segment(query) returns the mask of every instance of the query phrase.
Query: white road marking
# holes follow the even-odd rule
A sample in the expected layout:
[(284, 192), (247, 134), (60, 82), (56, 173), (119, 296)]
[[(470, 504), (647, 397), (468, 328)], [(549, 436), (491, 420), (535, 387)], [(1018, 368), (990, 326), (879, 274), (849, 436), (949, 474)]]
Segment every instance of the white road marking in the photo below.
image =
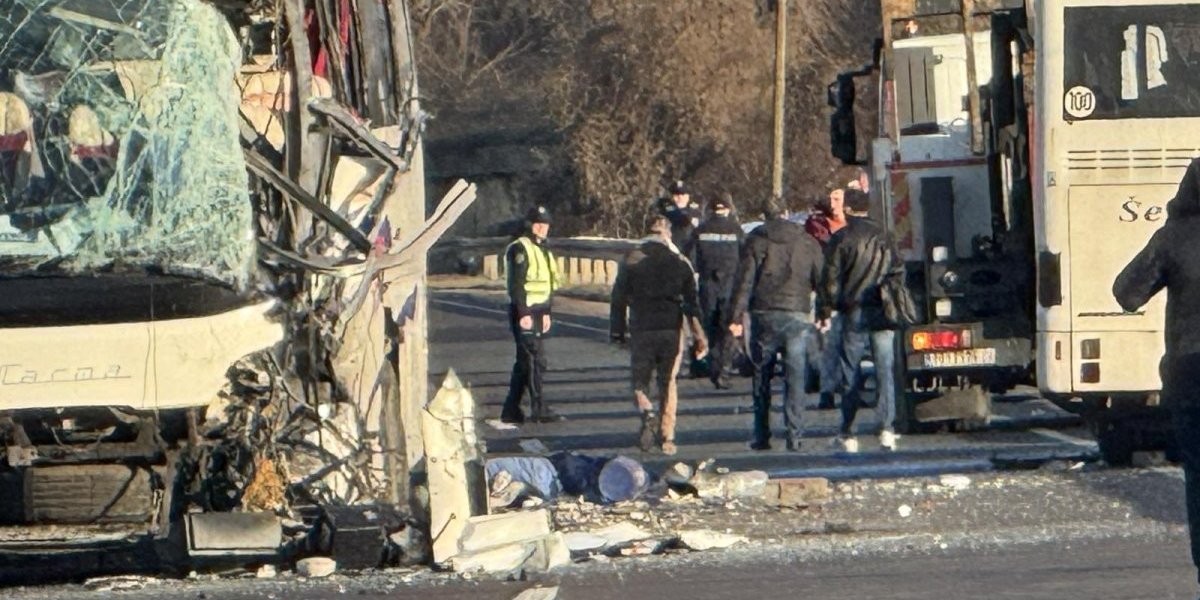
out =
[(1043, 428), (1036, 428), (1029, 431), (1057, 441), (1093, 449), (1097, 449), (1099, 444), (1094, 440), (1086, 439), (1066, 434), (1061, 432)]
[[(508, 316), (508, 311), (457, 302), (439, 298), (431, 298), (432, 303), (442, 304), (455, 307), (499, 315)], [(552, 331), (554, 327), (565, 327), (609, 335), (609, 330), (569, 322), (555, 316), (552, 320)]]

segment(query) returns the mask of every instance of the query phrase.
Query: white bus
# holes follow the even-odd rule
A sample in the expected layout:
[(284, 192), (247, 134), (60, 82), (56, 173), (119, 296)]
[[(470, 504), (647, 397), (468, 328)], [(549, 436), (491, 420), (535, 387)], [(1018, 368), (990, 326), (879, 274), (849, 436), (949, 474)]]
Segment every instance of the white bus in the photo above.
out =
[[(1200, 154), (1200, 3), (1163, 0), (999, 0), (973, 3), (976, 12), (965, 17), (959, 0), (883, 2), (884, 50), (879, 60), (879, 133), (871, 142), (870, 163), (879, 215), (897, 239), (926, 303), (928, 319), (904, 336), (909, 389), (1005, 388), (1020, 380), (1009, 375), (1028, 349), (1027, 381), (1060, 405), (1098, 418), (1101, 446), (1110, 461), (1127, 460), (1134, 447), (1160, 444), (1152, 430), (1131, 426), (1154, 422), (1159, 388), (1158, 363), (1163, 351), (1164, 300), (1160, 297), (1137, 313), (1124, 313), (1110, 292), (1116, 275), (1167, 218), (1166, 203), (1173, 197), (1187, 165)], [(834, 115), (834, 146), (845, 161), (850, 144), (837, 136), (847, 128)], [(927, 342), (943, 331), (953, 346), (929, 347)]]

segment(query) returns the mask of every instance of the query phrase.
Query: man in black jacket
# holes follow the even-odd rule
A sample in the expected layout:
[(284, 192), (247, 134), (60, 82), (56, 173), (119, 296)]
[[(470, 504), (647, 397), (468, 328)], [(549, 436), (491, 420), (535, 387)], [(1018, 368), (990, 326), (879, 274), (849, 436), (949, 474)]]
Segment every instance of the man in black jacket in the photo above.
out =
[(545, 406), (542, 394), (542, 379), (547, 366), (543, 341), (551, 326), (551, 296), (559, 284), (554, 255), (544, 246), (550, 228), (550, 214), (543, 206), (536, 206), (528, 212), (526, 220), (527, 231), (509, 245), (505, 254), (510, 325), (516, 344), (516, 357), (512, 371), (508, 394), (502, 409), (501, 420), (506, 423), (519, 424), (524, 422), (525, 417), (520, 405), (523, 396), (528, 392), (532, 417), (536, 423), (562, 420)]
[(767, 221), (748, 235), (741, 252), (740, 271), (733, 302), (731, 332), (736, 336), (741, 335), (744, 316), (749, 312), (751, 323), (751, 359), (754, 364), (753, 392), (755, 416), (752, 448), (756, 450), (770, 449), (770, 424), (771, 382), (778, 352), (783, 352), (786, 366), (784, 393), (784, 419), (788, 437), (788, 450), (799, 450), (803, 410), (813, 394), (809, 392), (809, 367), (819, 360), (817, 334), (811, 318), (811, 294), (819, 283), (823, 254), (819, 243), (804, 231), (802, 226), (786, 219), (786, 208), (780, 204), (770, 208)]
[(846, 388), (842, 395), (842, 424), (835, 445), (848, 452), (857, 452), (858, 444), (852, 433), (853, 423), (861, 403), (861, 392), (865, 377), (861, 364), (869, 351), (873, 357), (876, 382), (876, 410), (880, 423), (879, 439), (882, 448), (890, 451), (896, 448), (895, 422), (897, 385), (896, 362), (896, 324), (889, 322), (884, 313), (879, 286), (885, 276), (903, 276), (903, 265), (887, 234), (873, 221), (866, 216), (867, 202), (865, 195), (852, 195), (848, 189), (846, 199), (846, 211), (850, 218), (846, 226), (831, 237), (822, 277), (820, 310), (821, 326), (827, 328), (833, 310), (842, 318), (841, 361)]
[(1170, 410), (1184, 470), (1187, 509), (1193, 561), (1200, 573), (1200, 309), (1200, 210), (1200, 159), (1194, 159), (1187, 169), (1175, 197), (1167, 204), (1168, 220), (1152, 237), (1144, 248), (1119, 274), (1113, 286), (1113, 294), (1122, 308), (1128, 312), (1137, 311), (1162, 289), (1166, 287), (1165, 353), (1159, 364), (1163, 405)]
[(728, 198), (714, 200), (711, 206), (712, 214), (695, 232), (691, 246), (694, 250), (696, 269), (699, 275), (700, 304), (703, 315), (702, 321), (710, 344), (709, 377), (716, 388), (723, 389), (728, 387), (724, 379), (724, 372), (732, 352), (732, 340), (728, 333), (734, 281), (738, 266), (740, 246), (744, 237), (743, 229), (731, 215), (732, 205)]
[[(647, 452), (657, 443), (665, 455), (675, 454), (675, 419), (677, 400), (676, 380), (682, 353), (682, 330), (686, 323), (691, 328), (697, 344), (695, 353), (698, 359), (705, 354), (706, 341), (699, 324), (699, 313), (694, 272), (689, 264), (669, 242), (670, 226), (666, 218), (658, 217), (652, 226), (651, 233), (636, 250), (631, 251), (622, 264), (612, 291), (610, 328), (612, 340), (623, 344), (631, 330), (631, 377), (635, 401), (642, 418), (640, 447)], [(651, 402), (649, 395), (651, 378), (656, 379), (658, 406)]]

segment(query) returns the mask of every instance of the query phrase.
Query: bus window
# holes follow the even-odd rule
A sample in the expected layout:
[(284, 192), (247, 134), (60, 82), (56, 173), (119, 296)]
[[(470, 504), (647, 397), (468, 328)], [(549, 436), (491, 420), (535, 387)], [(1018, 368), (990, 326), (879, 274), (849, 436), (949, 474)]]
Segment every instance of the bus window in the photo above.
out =
[(1113, 6), (1067, 7), (1064, 12), (1064, 118), (1069, 121), (1102, 119), (1200, 117), (1200, 14), (1189, 5), (1158, 5), (1133, 7)]

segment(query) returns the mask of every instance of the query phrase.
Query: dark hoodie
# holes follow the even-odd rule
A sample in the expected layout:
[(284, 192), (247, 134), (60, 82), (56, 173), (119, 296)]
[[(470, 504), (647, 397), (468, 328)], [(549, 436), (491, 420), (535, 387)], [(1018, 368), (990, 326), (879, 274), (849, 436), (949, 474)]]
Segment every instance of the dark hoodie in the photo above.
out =
[(1193, 159), (1181, 182), (1175, 197), (1167, 205), (1168, 219), (1117, 277), (1113, 286), (1113, 294), (1123, 309), (1130, 312), (1137, 311), (1165, 286), (1167, 293), (1165, 336), (1166, 353), (1164, 363), (1200, 354), (1200, 159)]
[(823, 250), (814, 238), (806, 233), (802, 226), (782, 218), (772, 218), (748, 234), (742, 249), (733, 307), (733, 322), (739, 322), (746, 311), (780, 311), (806, 313), (811, 311), (811, 294), (819, 284), (823, 259)]

